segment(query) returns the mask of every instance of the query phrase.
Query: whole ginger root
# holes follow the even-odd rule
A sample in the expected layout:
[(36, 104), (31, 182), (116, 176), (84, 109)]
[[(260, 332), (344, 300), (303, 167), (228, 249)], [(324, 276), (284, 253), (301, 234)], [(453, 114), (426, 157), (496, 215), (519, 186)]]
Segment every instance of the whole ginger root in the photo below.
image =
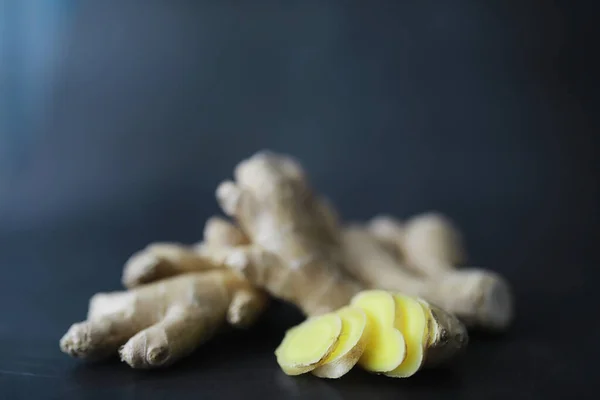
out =
[(118, 353), (133, 368), (149, 368), (169, 365), (190, 353), (226, 325), (247, 327), (264, 311), (270, 295), (296, 305), (308, 318), (305, 322), (290, 329), (275, 353), (280, 366), (287, 374), (295, 375), (309, 372), (322, 378), (339, 378), (357, 365), (368, 371), (392, 377), (408, 377), (425, 367), (449, 361), (464, 350), (469, 340), (465, 325), (497, 328), (507, 325), (510, 318), (486, 315), (498, 309), (480, 306), (481, 298), (470, 294), (476, 280), (453, 268), (460, 258), (460, 250), (449, 237), (438, 234), (445, 229), (422, 229), (423, 224), (388, 224), (384, 230), (375, 219), (365, 226), (339, 224), (337, 214), (329, 201), (313, 192), (307, 176), (300, 165), (290, 157), (269, 152), (260, 152), (238, 164), (232, 180), (221, 183), (216, 192), (218, 203), (235, 224), (216, 216), (206, 222), (203, 242), (190, 246), (173, 243), (155, 243), (136, 253), (126, 263), (122, 278), (126, 291), (97, 295), (92, 298), (87, 320), (72, 326), (61, 341), (62, 351), (77, 357), (92, 359), (104, 358)]
[(214, 218), (208, 221), (205, 230), (206, 243), (193, 247), (170, 243), (154, 244), (133, 255), (126, 264), (122, 280), (129, 290), (94, 295), (90, 301), (87, 320), (73, 324), (60, 341), (62, 351), (74, 357), (90, 360), (105, 359), (119, 354), (121, 359), (133, 368), (147, 369), (168, 366), (193, 352), (197, 347), (211, 338), (228, 323), (233, 326), (243, 328), (250, 326), (265, 309), (268, 301), (267, 295), (241, 276), (203, 255), (210, 252), (218, 252), (220, 248), (243, 243), (247, 240), (236, 228), (233, 237), (226, 221)]

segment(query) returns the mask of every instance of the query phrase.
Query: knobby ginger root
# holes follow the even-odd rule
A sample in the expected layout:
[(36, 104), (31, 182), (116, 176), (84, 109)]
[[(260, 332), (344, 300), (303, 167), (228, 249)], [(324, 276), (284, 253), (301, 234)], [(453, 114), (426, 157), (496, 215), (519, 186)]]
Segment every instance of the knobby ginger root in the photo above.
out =
[(403, 266), (431, 282), (445, 287), (442, 291), (446, 300), (438, 304), (453, 312), (470, 328), (478, 328), (493, 331), (506, 329), (513, 320), (513, 300), (509, 284), (499, 275), (487, 270), (476, 268), (456, 269), (456, 266), (465, 263), (466, 256), (461, 235), (449, 219), (437, 213), (426, 213), (411, 218), (403, 225), (392, 217), (380, 216), (369, 221), (368, 228), (386, 247), (394, 249), (396, 258), (402, 262)]
[(341, 319), (342, 323), (342, 330), (334, 349), (330, 355), (316, 368), (312, 372), (313, 375), (324, 378), (329, 378), (334, 379), (339, 378), (351, 370), (361, 357), (365, 349), (369, 333), (366, 314), (361, 308), (346, 306), (335, 312)]
[(123, 285), (127, 288), (131, 288), (151, 282), (181, 274), (215, 268), (214, 263), (199, 255), (193, 248), (176, 243), (170, 243), (162, 242), (148, 245), (147, 247), (132, 255), (126, 263), (123, 271), (122, 280)]
[(204, 242), (211, 246), (224, 247), (230, 247), (250, 244), (246, 234), (231, 222), (221, 217), (213, 216), (206, 221), (204, 229)]
[(332, 218), (313, 194), (303, 170), (298, 163), (288, 157), (268, 152), (260, 152), (240, 163), (235, 169), (235, 181), (225, 181), (217, 188), (217, 198), (221, 207), (226, 214), (234, 218), (253, 244), (243, 248), (236, 248), (230, 255), (224, 255), (224, 263), (241, 272), (256, 285), (264, 288), (274, 296), (295, 304), (309, 317), (327, 313), (347, 305), (352, 296), (362, 290), (362, 285), (348, 275), (341, 266), (341, 255), (337, 233), (332, 228)]
[(106, 358), (119, 352), (121, 359), (134, 368), (151, 368), (169, 365), (192, 352), (202, 343), (209, 339), (227, 322), (233, 326), (243, 328), (250, 326), (265, 309), (268, 302), (268, 296), (239, 275), (215, 262), (213, 254), (221, 254), (224, 248), (247, 244), (247, 239), (237, 227), (222, 218), (214, 217), (207, 221), (204, 232), (205, 241), (195, 246), (186, 246), (176, 243), (155, 243), (136, 253), (126, 262), (122, 280), (130, 290), (96, 295), (90, 301), (87, 321), (74, 324), (60, 341), (61, 350), (72, 356), (92, 360)]
[(118, 352), (122, 360), (134, 368), (151, 368), (167, 366), (191, 353), (201, 344), (212, 337), (227, 321), (234, 326), (245, 327), (252, 323), (262, 311), (267, 302), (264, 293), (256, 289), (246, 280), (226, 268), (209, 271), (185, 274), (144, 285), (126, 291), (98, 294), (91, 298), (87, 320), (73, 325), (59, 342), (62, 351), (74, 357), (92, 360), (107, 358)]
[(278, 363), (284, 372), (289, 375), (299, 375), (313, 370), (327, 358), (331, 354), (338, 343), (339, 338), (342, 331), (342, 320), (340, 316), (334, 313), (330, 313), (310, 318), (298, 325), (288, 330), (282, 342), (275, 352)]
[(204, 229), (204, 241), (192, 246), (185, 246), (178, 243), (154, 243), (135, 253), (126, 261), (121, 282), (125, 287), (130, 288), (169, 277), (186, 273), (212, 269), (220, 266), (214, 262), (214, 258), (211, 254), (221, 249), (248, 244), (248, 240), (241, 230), (225, 219), (218, 217), (212, 217), (207, 220)]

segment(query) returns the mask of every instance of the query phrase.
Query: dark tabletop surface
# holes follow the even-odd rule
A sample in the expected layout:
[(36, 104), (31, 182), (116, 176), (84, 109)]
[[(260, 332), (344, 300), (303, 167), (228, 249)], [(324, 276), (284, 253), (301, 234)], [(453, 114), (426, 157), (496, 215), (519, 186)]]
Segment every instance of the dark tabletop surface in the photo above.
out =
[[(598, 138), (592, 98), (596, 68), (590, 55), (592, 10), (566, 1), (478, 2), (451, 2), (335, 1), (273, 2), (164, 2), (158, 1), (54, 2), (52, 6), (29, 7), (29, 2), (6, 2), (0, 13), (5, 35), (0, 35), (0, 204), (0, 399), (168, 399), (231, 398), (503, 399), (592, 398), (599, 388), (596, 366), (600, 355), (597, 280), (600, 276), (597, 243), (599, 193), (597, 167)], [(96, 292), (120, 289), (120, 268), (131, 253), (154, 241), (194, 242), (200, 238), (204, 220), (218, 211), (213, 192), (219, 181), (230, 177), (236, 162), (264, 147), (292, 154), (302, 160), (316, 188), (332, 199), (346, 220), (361, 220), (383, 211), (403, 217), (434, 208), (452, 217), (465, 234), (471, 263), (501, 272), (514, 286), (518, 310), (514, 325), (504, 336), (473, 334), (467, 354), (447, 369), (421, 372), (410, 380), (392, 380), (355, 370), (339, 381), (284, 376), (272, 355), (286, 328), (302, 320), (294, 308), (277, 302), (252, 331), (220, 336), (172, 369), (158, 372), (135, 372), (115, 360), (91, 366), (62, 354), (57, 343), (70, 324), (85, 317), (89, 297)]]

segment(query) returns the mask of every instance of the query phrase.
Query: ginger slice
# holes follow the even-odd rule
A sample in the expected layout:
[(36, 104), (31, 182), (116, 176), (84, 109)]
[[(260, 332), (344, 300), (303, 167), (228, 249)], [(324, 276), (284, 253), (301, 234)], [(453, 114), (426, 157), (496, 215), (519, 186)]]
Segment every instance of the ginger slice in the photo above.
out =
[(278, 363), (286, 375), (298, 375), (311, 371), (320, 365), (333, 351), (342, 331), (342, 318), (333, 312), (319, 316), (310, 318), (287, 331), (282, 342), (275, 351)]
[(391, 293), (383, 290), (369, 290), (361, 292), (352, 298), (351, 305), (363, 309), (367, 315), (367, 319), (370, 326), (366, 347), (359, 361), (359, 365), (368, 371), (380, 373), (394, 370), (404, 361), (406, 354), (406, 344), (402, 333), (394, 327), (395, 319), (395, 302)]
[(334, 312), (341, 317), (342, 325), (342, 330), (335, 348), (319, 367), (311, 372), (318, 377), (336, 379), (344, 375), (352, 369), (358, 361), (363, 353), (367, 343), (368, 331), (367, 317), (364, 311), (358, 307), (346, 306)]
[(395, 326), (403, 335), (406, 343), (407, 353), (403, 362), (395, 369), (384, 374), (391, 377), (409, 377), (416, 373), (422, 366), (424, 359), (425, 347), (427, 347), (429, 315), (424, 306), (416, 299), (396, 292), (394, 296), (396, 307), (396, 315)]

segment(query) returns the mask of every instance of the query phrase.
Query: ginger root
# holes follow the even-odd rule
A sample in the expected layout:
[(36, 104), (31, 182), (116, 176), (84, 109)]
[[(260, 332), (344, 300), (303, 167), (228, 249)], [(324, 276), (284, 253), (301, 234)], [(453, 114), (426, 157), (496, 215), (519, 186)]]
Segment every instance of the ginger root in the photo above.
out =
[(219, 253), (225, 248), (248, 244), (248, 240), (241, 230), (225, 219), (214, 216), (206, 221), (204, 229), (204, 241), (192, 246), (183, 246), (178, 243), (154, 243), (135, 253), (126, 261), (121, 282), (125, 287), (130, 288), (176, 275), (220, 267), (220, 263), (216, 263), (212, 253)]
[[(464, 306), (475, 297), (462, 300), (465, 282), (447, 268), (454, 256), (441, 257), (438, 250), (437, 265), (407, 238), (412, 231), (408, 224), (399, 237), (380, 235), (373, 222), (368, 228), (341, 228), (333, 206), (324, 198), (313, 193), (306, 174), (298, 163), (289, 157), (261, 151), (236, 166), (233, 181), (222, 182), (215, 192), (219, 205), (237, 225), (218, 217), (209, 218), (205, 227), (203, 242), (190, 246), (173, 243), (155, 243), (134, 254), (125, 265), (121, 282), (130, 290), (96, 295), (91, 300), (87, 320), (73, 325), (61, 340), (61, 350), (76, 357), (95, 359), (108, 357), (119, 352), (122, 359), (134, 368), (149, 368), (169, 365), (188, 354), (227, 324), (248, 327), (266, 307), (269, 294), (297, 306), (308, 318), (305, 322), (289, 330), (275, 353), (279, 365), (289, 375), (309, 373), (325, 378), (340, 378), (357, 365), (368, 371), (394, 377), (409, 377), (424, 367), (447, 361), (464, 349), (468, 341), (466, 329), (453, 313), (460, 314), (467, 322), (481, 321), (481, 311)], [(431, 277), (429, 271), (446, 268), (442, 279)], [(408, 252), (412, 271), (406, 271), (402, 265)], [(443, 248), (445, 242), (438, 239), (434, 246)]]
[(233, 272), (225, 269), (180, 275), (126, 291), (97, 294), (91, 298), (87, 320), (73, 325), (59, 342), (62, 351), (74, 357), (92, 360), (107, 358), (119, 353), (121, 359), (133, 368), (151, 368), (167, 366), (189, 354), (215, 334), (227, 321), (234, 326), (245, 327), (252, 323), (265, 306), (265, 296)]
[(274, 296), (297, 305), (308, 317), (327, 313), (347, 305), (352, 297), (362, 289), (362, 285), (347, 274), (340, 265), (342, 257), (336, 232), (332, 232), (330, 216), (313, 194), (304, 172), (298, 163), (288, 157), (268, 152), (260, 152), (239, 164), (235, 169), (235, 181), (226, 181), (220, 184), (217, 190), (217, 199), (225, 213), (234, 218), (252, 243), (244, 248), (237, 247), (229, 254), (224, 255), (222, 260), (224, 264), (241, 272), (253, 283), (264, 288)]
[[(513, 300), (511, 290), (507, 282), (499, 274), (479, 268), (467, 268), (457, 269), (456, 266), (465, 262), (466, 256), (461, 235), (449, 219), (438, 213), (425, 213), (411, 218), (403, 224), (390, 216), (378, 216), (369, 222), (367, 228), (394, 256), (398, 265), (396, 269), (406, 268), (432, 285), (440, 287), (440, 294), (436, 297), (423, 296), (455, 314), (470, 328), (484, 329), (490, 331), (499, 331), (507, 329), (513, 318)], [(372, 282), (377, 286), (384, 281), (400, 274), (392, 272), (392, 268), (386, 268), (386, 272), (379, 282)], [(403, 285), (397, 285), (395, 289), (405, 289)]]
[(153, 368), (167, 366), (189, 354), (229, 323), (233, 327), (245, 328), (251, 325), (267, 306), (268, 296), (241, 276), (217, 263), (205, 254), (218, 253), (228, 246), (248, 243), (244, 235), (234, 226), (221, 218), (210, 218), (205, 227), (205, 243), (190, 247), (174, 243), (156, 243), (133, 255), (126, 263), (122, 280), (129, 290), (109, 293), (99, 293), (92, 297), (86, 321), (73, 324), (60, 341), (61, 350), (72, 356), (89, 360), (104, 359), (117, 354), (133, 368)]

